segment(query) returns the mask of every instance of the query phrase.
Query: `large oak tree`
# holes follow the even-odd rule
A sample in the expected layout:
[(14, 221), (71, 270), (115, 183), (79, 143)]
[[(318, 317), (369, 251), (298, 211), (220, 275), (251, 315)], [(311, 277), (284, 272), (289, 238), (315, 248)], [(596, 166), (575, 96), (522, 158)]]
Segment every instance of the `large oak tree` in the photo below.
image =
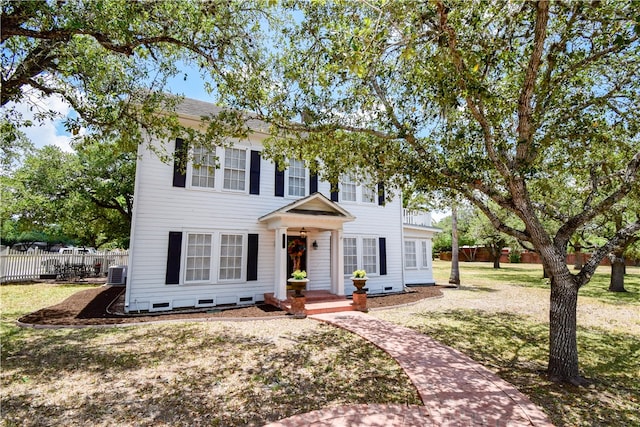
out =
[[(258, 45), (261, 38), (260, 21), (268, 18), (260, 8), (260, 1), (202, 1), (192, 0), (170, 1), (92, 0), (76, 1), (33, 0), (8, 0), (2, 2), (1, 31), (2, 50), (1, 99), (5, 119), (14, 127), (6, 127), (7, 131), (31, 124), (19, 114), (18, 103), (26, 104), (36, 112), (36, 120), (49, 120), (57, 114), (48, 110), (41, 98), (52, 95), (60, 96), (73, 107), (78, 116), (65, 117), (66, 128), (75, 133), (81, 128), (89, 129), (83, 141), (116, 139), (130, 148), (142, 142), (145, 132), (165, 140), (185, 131), (173, 114), (157, 115), (158, 110), (172, 111), (179, 98), (171, 96), (168, 81), (199, 68), (212, 90), (216, 81), (224, 81), (228, 74), (244, 73), (246, 60), (257, 58), (262, 50)], [(196, 140), (200, 134), (191, 131), (189, 136)]]
[[(383, 180), (406, 178), (424, 190), (447, 188), (476, 204), (499, 230), (514, 237), (538, 252), (551, 279), (550, 340), (548, 374), (558, 380), (581, 384), (576, 337), (576, 308), (579, 289), (588, 283), (599, 263), (608, 253), (638, 236), (640, 221), (637, 215), (624, 215), (625, 222), (593, 251), (593, 256), (575, 273), (565, 263), (569, 239), (575, 234), (598, 223), (607, 211), (639, 197), (640, 125), (640, 18), (634, 2), (506, 2), (469, 2), (436, 0), (391, 2), (298, 2), (273, 54), (273, 62), (264, 66), (263, 84), (249, 87), (242, 81), (228, 81), (226, 101), (257, 112), (258, 116), (277, 124), (280, 132), (270, 152), (273, 156), (301, 156), (310, 161), (321, 157), (324, 176), (335, 178), (347, 166)], [(555, 203), (558, 191), (571, 198), (572, 203)], [(499, 210), (507, 211), (519, 220), (507, 224)]]

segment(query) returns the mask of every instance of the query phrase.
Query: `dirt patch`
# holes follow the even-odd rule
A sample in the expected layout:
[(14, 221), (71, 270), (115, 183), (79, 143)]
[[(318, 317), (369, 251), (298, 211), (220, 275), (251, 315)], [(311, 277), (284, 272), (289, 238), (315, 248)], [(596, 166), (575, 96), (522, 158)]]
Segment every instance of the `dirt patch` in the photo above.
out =
[[(124, 304), (124, 294), (125, 288), (121, 286), (103, 286), (78, 292), (60, 303), (28, 314), (18, 320), (23, 323), (41, 325), (101, 325), (176, 320), (184, 319), (233, 318), (259, 318), (285, 316), (286, 312), (266, 304), (258, 304), (253, 306), (218, 309), (173, 311), (169, 313), (138, 315), (140, 314), (124, 315), (115, 313), (121, 312)], [(382, 296), (373, 296), (368, 299), (368, 308), (377, 308), (401, 305), (419, 301), (423, 299), (442, 295), (439, 286), (409, 288), (405, 293)]]

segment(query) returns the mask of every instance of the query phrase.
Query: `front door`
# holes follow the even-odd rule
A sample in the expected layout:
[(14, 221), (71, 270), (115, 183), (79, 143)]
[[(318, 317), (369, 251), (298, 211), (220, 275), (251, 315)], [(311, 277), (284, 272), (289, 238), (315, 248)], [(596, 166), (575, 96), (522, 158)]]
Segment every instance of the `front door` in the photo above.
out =
[(288, 256), (287, 267), (287, 277), (290, 277), (294, 270), (306, 270), (307, 258), (307, 237), (303, 238), (299, 236), (287, 236), (287, 252)]

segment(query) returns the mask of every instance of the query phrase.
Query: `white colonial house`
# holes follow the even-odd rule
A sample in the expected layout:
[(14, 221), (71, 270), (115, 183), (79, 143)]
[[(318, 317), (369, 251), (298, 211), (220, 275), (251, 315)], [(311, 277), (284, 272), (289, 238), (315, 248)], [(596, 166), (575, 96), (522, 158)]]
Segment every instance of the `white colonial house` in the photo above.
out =
[[(242, 305), (264, 301), (266, 294), (274, 294), (276, 299), (283, 300), (287, 298), (287, 280), (295, 267), (306, 270), (308, 277), (307, 290), (324, 290), (337, 295), (351, 295), (354, 289), (349, 278), (355, 269), (364, 269), (367, 273), (369, 294), (401, 292), (405, 285), (433, 284), (431, 238), (438, 230), (432, 227), (430, 213), (413, 214), (403, 211), (400, 197), (384, 198), (384, 189), (374, 183), (352, 182), (345, 173), (338, 192), (332, 192), (330, 184), (311, 174), (302, 161), (291, 159), (286, 170), (280, 172), (274, 163), (262, 157), (263, 141), (268, 135), (266, 123), (254, 121), (249, 123), (253, 131), (246, 139), (235, 140), (232, 148), (217, 148), (215, 153), (193, 151), (186, 168), (162, 161), (142, 144), (137, 165), (130, 252), (126, 284), (125, 305), (127, 311), (163, 311), (186, 307), (210, 307), (233, 304)], [(183, 124), (198, 128), (201, 117), (220, 111), (216, 106), (187, 98), (177, 109)], [(180, 152), (185, 142), (179, 139), (163, 143)], [(219, 160), (220, 168), (208, 167), (215, 155)], [(151, 141), (159, 147), (161, 141)]]

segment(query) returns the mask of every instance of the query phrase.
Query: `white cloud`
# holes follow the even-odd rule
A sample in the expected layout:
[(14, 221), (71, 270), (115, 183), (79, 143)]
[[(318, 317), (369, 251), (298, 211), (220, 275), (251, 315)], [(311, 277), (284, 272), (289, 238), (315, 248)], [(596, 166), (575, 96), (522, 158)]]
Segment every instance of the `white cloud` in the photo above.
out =
[[(54, 145), (67, 152), (73, 152), (71, 145), (72, 136), (61, 127), (64, 118), (73, 113), (71, 106), (61, 97), (57, 95), (49, 96), (45, 98), (32, 95), (27, 95), (28, 101), (23, 103), (7, 105), (8, 108), (13, 108), (21, 114), (24, 120), (31, 120), (34, 124), (29, 127), (21, 127), (20, 130), (24, 132), (31, 142), (38, 148), (48, 145)], [(57, 118), (41, 121), (35, 118), (37, 113), (41, 113), (46, 111), (54, 111)]]

